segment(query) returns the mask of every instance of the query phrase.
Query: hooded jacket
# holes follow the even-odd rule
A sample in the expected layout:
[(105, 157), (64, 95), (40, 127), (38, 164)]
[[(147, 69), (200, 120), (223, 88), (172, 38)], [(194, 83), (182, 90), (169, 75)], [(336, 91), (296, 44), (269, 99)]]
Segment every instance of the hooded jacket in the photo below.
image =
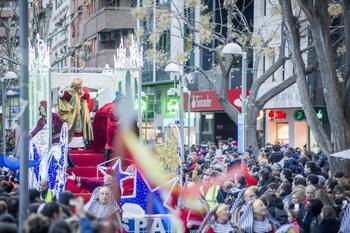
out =
[(336, 219), (324, 219), (326, 220), (321, 220), (316, 228), (316, 233), (337, 233), (339, 230), (340, 226), (340, 222)]
[(269, 202), (268, 212), (272, 215), (271, 216), (275, 218), (281, 225), (289, 223), (288, 222), (288, 216), (285, 210), (284, 209), (283, 201), (276, 197), (273, 197)]

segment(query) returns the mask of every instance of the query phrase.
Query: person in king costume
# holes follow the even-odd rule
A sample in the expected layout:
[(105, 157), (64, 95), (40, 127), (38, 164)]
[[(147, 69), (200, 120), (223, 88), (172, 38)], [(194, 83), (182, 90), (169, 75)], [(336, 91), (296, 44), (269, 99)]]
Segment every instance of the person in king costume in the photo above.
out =
[(89, 94), (86, 88), (83, 87), (82, 79), (75, 79), (72, 83), (70, 87), (65, 90), (59, 92), (59, 98), (59, 105), (58, 103), (59, 114), (63, 120), (68, 123), (69, 142), (72, 142), (73, 137), (78, 138), (83, 138), (83, 143), (76, 144), (72, 147), (85, 147), (93, 141), (93, 134), (91, 121), (90, 114), (91, 109), (90, 98)]
[[(40, 103), (39, 110), (40, 118), (37, 123), (36, 127), (32, 130), (29, 136), (32, 138), (36, 135), (43, 129), (47, 122), (47, 101), (41, 101)], [(59, 115), (58, 114), (53, 112), (52, 115), (52, 143), (58, 143), (60, 138), (60, 133), (62, 126), (63, 122)]]

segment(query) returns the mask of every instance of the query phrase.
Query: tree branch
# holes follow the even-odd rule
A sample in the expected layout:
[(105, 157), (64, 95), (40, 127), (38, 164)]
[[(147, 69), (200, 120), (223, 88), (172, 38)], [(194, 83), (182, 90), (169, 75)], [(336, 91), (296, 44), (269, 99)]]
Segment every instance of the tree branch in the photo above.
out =
[[(296, 82), (297, 75), (294, 74), (287, 79), (282, 82), (276, 86), (275, 86), (265, 93), (259, 98), (256, 101), (255, 105), (258, 109), (262, 109), (266, 103), (277, 95), (291, 86)], [(317, 64), (306, 70), (306, 74), (308, 75), (317, 70), (318, 65)]]

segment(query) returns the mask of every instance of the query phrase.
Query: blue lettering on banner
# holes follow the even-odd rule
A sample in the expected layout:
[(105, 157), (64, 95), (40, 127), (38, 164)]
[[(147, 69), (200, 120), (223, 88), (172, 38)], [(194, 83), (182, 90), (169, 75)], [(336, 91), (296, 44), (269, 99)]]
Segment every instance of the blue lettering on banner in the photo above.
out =
[(175, 233), (174, 229), (172, 229), (171, 217), (169, 216), (150, 217), (144, 216), (146, 217), (124, 217), (122, 222), (123, 226), (123, 230), (124, 229), (129, 233)]

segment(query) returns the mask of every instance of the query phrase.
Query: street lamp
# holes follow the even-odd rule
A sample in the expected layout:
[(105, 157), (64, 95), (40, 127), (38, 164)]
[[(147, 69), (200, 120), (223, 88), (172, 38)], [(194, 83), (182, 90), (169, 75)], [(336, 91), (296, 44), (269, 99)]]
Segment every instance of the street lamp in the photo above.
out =
[(2, 135), (3, 141), (2, 139), (3, 145), (2, 152), (5, 156), (6, 152), (6, 142), (7, 144), (6, 137), (6, 97), (7, 93), (6, 88), (7, 81), (10, 81), (18, 78), (17, 74), (15, 72), (11, 71), (9, 71), (1, 78), (2, 88)]
[[(240, 152), (244, 153), (246, 146), (246, 101), (247, 95), (246, 97), (247, 87), (247, 59), (246, 52), (242, 51), (242, 48), (236, 43), (232, 42), (228, 44), (223, 48), (222, 52), (225, 56), (232, 58), (231, 56), (242, 56), (242, 84), (241, 92), (242, 100), (241, 115), (239, 115), (238, 122), (238, 127), (242, 126), (242, 130), (241, 134), (243, 135), (239, 135), (240, 134), (239, 129), (238, 131), (238, 137), (242, 137), (238, 148)], [(238, 142), (240, 141), (239, 139)]]
[(180, 147), (181, 165), (180, 176), (181, 176), (180, 180), (180, 184), (182, 187), (183, 179), (183, 175), (182, 164), (185, 160), (184, 155), (184, 135), (183, 108), (183, 80), (182, 71), (177, 64), (173, 63), (169, 63), (165, 68), (164, 71), (174, 75), (178, 74), (179, 76), (179, 81), (180, 105), (179, 113), (180, 123)]

